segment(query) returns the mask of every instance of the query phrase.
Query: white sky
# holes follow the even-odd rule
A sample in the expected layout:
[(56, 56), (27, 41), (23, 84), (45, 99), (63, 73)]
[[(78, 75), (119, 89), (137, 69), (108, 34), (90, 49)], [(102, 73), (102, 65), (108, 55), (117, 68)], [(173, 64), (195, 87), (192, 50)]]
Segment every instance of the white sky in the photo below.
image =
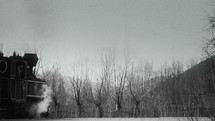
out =
[(14, 50), (22, 54), (29, 51), (33, 51), (41, 52), (43, 63), (49, 66), (56, 63), (62, 66), (62, 71), (66, 73), (75, 62), (80, 61), (86, 61), (93, 65), (97, 64), (99, 57), (103, 51), (110, 48), (121, 54), (128, 51), (131, 58), (138, 60), (151, 60), (156, 66), (166, 61), (172, 61), (172, 59), (187, 61), (191, 58), (196, 58), (198, 59), (202, 57), (202, 46), (207, 35), (205, 30), (207, 25), (207, 14), (211, 12), (212, 8), (211, 4), (213, 0), (0, 0), (0, 43), (2, 43), (4, 52), (7, 56), (13, 53)]

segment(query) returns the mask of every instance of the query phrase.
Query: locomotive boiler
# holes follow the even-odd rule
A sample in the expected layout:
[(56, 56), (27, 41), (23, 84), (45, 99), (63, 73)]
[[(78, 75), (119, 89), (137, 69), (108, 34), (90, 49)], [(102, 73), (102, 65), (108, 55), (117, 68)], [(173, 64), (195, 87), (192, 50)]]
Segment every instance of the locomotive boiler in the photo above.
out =
[(32, 53), (25, 53), (24, 56), (17, 56), (15, 53), (14, 55), (9, 57), (4, 57), (2, 54), (0, 57), (0, 118), (25, 118), (32, 117), (36, 115), (36, 111), (35, 113), (29, 113), (32, 106), (33, 105), (43, 100), (42, 93), (42, 88), (44, 84), (45, 86), (45, 81), (40, 79), (36, 77), (34, 71), (38, 58), (36, 54)]

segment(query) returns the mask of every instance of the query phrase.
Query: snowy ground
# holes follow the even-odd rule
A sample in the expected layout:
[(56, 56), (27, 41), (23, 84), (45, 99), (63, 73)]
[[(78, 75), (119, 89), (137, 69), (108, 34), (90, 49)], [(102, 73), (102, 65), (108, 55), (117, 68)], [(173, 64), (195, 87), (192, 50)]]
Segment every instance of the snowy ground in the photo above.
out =
[(204, 118), (200, 117), (196, 119), (195, 118), (192, 120), (191, 118), (179, 117), (180, 118), (174, 117), (164, 117), (160, 118), (78, 118), (62, 119), (23, 119), (25, 120), (21, 119), (1, 119), (4, 121), (29, 121), (27, 120), (33, 121), (212, 121), (208, 118)]

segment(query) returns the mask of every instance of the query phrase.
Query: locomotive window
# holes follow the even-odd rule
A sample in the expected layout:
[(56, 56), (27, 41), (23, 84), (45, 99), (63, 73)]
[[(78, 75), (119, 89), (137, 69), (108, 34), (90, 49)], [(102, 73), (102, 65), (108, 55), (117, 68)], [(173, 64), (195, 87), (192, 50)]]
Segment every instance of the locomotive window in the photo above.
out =
[(23, 83), (20, 83), (21, 91), (21, 99), (25, 99), (26, 95), (26, 86), (25, 82), (21, 82)]
[(1, 79), (0, 77), (0, 98), (8, 98), (8, 80), (6, 79)]
[(7, 69), (7, 62), (4, 60), (0, 60), (0, 73), (5, 73)]
[(11, 75), (15, 76), (16, 69), (15, 66), (16, 68), (16, 63), (12, 61), (11, 62), (10, 66), (11, 74)]
[(15, 79), (11, 79), (10, 83), (11, 87), (10, 88), (11, 94), (11, 98), (15, 99), (15, 94), (16, 90), (15, 92), (16, 88), (15, 84), (16, 86), (15, 82), (16, 84)]
[(17, 65), (17, 75), (19, 79), (23, 79), (24, 68), (23, 65), (19, 65), (18, 67)]
[(24, 79), (25, 77), (25, 63), (21, 61), (20, 60), (17, 64), (16, 71), (16, 75), (18, 79)]

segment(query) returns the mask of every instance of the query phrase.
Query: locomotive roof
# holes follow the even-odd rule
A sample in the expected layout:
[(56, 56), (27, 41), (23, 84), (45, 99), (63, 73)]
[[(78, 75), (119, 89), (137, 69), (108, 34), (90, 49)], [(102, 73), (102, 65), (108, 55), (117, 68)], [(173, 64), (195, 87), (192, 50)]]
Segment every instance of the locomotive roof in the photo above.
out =
[(10, 57), (4, 56), (0, 56), (0, 58), (6, 58), (12, 60), (10, 59), (14, 60), (23, 61), (27, 63), (28, 61), (25, 59), (24, 58), (25, 55), (34, 55), (34, 53), (25, 53), (24, 56), (16, 55), (8, 56)]

